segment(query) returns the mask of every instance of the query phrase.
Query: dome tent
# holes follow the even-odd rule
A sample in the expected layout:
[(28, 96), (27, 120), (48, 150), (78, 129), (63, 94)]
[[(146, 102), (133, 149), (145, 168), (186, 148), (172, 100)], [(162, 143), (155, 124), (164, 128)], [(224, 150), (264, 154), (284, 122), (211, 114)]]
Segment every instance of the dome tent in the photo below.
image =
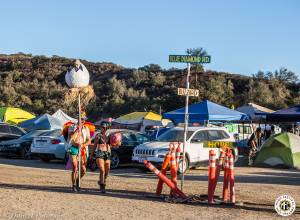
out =
[(262, 146), (254, 162), (255, 165), (265, 164), (271, 166), (282, 166), (289, 167), (300, 168), (300, 137), (291, 133), (282, 133), (274, 136), (268, 139)]

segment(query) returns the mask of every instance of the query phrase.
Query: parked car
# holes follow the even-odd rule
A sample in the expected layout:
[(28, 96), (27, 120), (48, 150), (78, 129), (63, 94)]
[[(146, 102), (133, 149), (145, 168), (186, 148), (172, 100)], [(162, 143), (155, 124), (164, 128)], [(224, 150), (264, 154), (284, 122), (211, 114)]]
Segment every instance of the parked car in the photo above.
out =
[[(234, 142), (235, 141), (233, 135), (230, 135), (226, 129), (222, 127), (189, 127), (187, 137), (187, 145), (185, 150), (186, 152), (184, 164), (184, 168), (182, 170), (182, 159), (180, 159), (179, 164), (179, 173), (185, 172), (188, 168), (200, 166), (200, 163), (207, 162), (209, 158), (209, 150), (212, 148), (203, 148), (203, 141), (214, 140)], [(182, 147), (182, 142), (184, 134), (184, 128), (180, 127), (176, 127), (167, 131), (156, 139), (156, 140), (149, 143), (145, 143), (140, 145), (135, 148), (133, 153), (132, 160), (133, 162), (142, 164), (145, 159), (155, 164), (160, 166), (163, 161), (165, 156), (169, 149), (169, 144), (172, 142), (180, 142)], [(234, 149), (234, 154), (237, 159), (237, 149)], [(219, 150), (217, 150), (217, 157), (219, 154)]]
[(60, 129), (56, 129), (58, 130), (54, 130), (46, 132), (39, 136), (34, 138), (31, 147), (31, 152), (32, 154), (37, 156), (44, 162), (48, 162), (52, 160), (53, 159), (61, 159), (66, 161), (68, 157), (66, 151), (66, 146), (67, 144), (65, 139), (64, 138)]
[(0, 121), (0, 142), (9, 140), (16, 139), (22, 136), (27, 133), (21, 128), (17, 127), (17, 126), (6, 123), (1, 123)]
[(44, 133), (49, 131), (43, 130), (35, 130), (29, 132), (17, 139), (16, 139), (5, 141), (0, 142), (0, 153), (5, 154), (11, 155), (11, 154), (20, 156), (24, 159), (29, 159), (31, 158), (31, 154), (30, 147), (34, 137), (36, 137), (43, 134)]
[[(116, 148), (112, 148), (111, 163), (111, 167), (112, 169), (117, 168), (121, 164), (132, 163), (131, 159), (133, 152), (134, 148), (138, 145), (150, 141), (150, 137), (142, 133), (136, 131), (123, 129), (111, 129), (108, 131), (109, 133), (120, 132), (122, 135), (122, 143), (120, 147)], [(92, 171), (93, 170), (97, 169), (95, 158), (93, 158), (92, 162), (89, 163), (89, 167)]]

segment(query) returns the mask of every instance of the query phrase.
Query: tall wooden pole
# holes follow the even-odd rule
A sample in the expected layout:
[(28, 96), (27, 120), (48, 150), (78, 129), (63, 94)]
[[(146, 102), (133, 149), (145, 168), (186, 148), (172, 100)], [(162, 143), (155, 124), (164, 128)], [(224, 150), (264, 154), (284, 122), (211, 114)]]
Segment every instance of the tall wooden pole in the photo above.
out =
[[(81, 146), (80, 144), (78, 159), (78, 165), (79, 163), (78, 171), (78, 184), (79, 182), (78, 186), (80, 187), (81, 183), (80, 179), (81, 175)], [(78, 100), (78, 110), (79, 114), (78, 123), (78, 130), (79, 128), (81, 129), (81, 106), (80, 93), (79, 91)], [(78, 132), (80, 132), (79, 134), (81, 135), (81, 130)]]

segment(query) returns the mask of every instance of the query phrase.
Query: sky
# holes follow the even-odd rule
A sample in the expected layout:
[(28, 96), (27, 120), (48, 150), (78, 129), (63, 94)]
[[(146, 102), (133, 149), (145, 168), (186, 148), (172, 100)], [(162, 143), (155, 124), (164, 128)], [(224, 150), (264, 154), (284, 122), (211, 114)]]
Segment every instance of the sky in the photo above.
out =
[(21, 52), (48, 56), (57, 55), (66, 57), (83, 59), (94, 62), (112, 62), (126, 67), (135, 68), (144, 66), (151, 63), (158, 64), (164, 68), (186, 68), (186, 63), (168, 63), (169, 54), (185, 54), (186, 49), (201, 47), (205, 49), (211, 57), (211, 64), (205, 64), (205, 69), (248, 75), (255, 74), (258, 70), (267, 71), (273, 71), (283, 66), (300, 75), (300, 1), (296, 0), (186, 0), (105, 0), (28, 0), (24, 1), (12, 0), (0, 0), (0, 54), (9, 54)]

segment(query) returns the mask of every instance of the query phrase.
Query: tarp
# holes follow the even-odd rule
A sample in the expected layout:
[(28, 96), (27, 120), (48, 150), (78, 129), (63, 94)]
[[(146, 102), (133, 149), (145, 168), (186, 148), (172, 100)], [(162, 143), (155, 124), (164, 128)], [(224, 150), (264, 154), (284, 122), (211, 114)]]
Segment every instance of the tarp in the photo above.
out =
[(9, 107), (1, 107), (0, 110), (0, 120), (3, 122), (5, 122), (14, 124), (18, 124), (29, 119), (35, 118), (35, 115), (32, 114), (26, 111), (19, 108)]
[(273, 136), (266, 141), (262, 146), (254, 162), (257, 165), (262, 164), (266, 164), (272, 166), (276, 166), (283, 165), (287, 167), (291, 167), (300, 168), (300, 137), (291, 133), (282, 133)]
[(162, 122), (161, 119), (162, 119), (161, 115), (151, 112), (133, 112), (122, 116), (118, 118), (113, 121), (113, 125), (120, 125), (120, 128), (124, 128), (136, 130), (144, 131), (147, 126), (162, 126)]
[[(205, 121), (236, 121), (243, 120), (247, 118), (247, 115), (238, 111), (233, 110), (217, 104), (209, 101), (208, 100), (204, 100), (204, 101), (190, 105), (189, 106), (189, 123), (201, 123)], [(183, 123), (184, 121), (184, 117), (185, 107), (169, 112), (163, 114), (163, 118), (166, 118), (171, 120), (177, 124), (178, 123)]]
[(39, 118), (43, 116), (44, 115), (42, 115), (38, 116), (38, 117), (27, 120), (20, 123), (19, 126), (26, 130), (27, 131), (31, 131), (34, 125), (34, 122), (39, 119)]
[(64, 123), (62, 124), (68, 123), (66, 122), (70, 121), (74, 123), (77, 123), (77, 119), (75, 119), (71, 117), (65, 113), (60, 109), (58, 110), (53, 114), (51, 115), (54, 117), (58, 119), (62, 122)]
[(273, 113), (269, 114), (266, 115), (267, 119), (267, 121), (280, 122), (299, 122), (300, 120), (300, 104), (291, 107), (279, 110)]
[(248, 114), (249, 120), (256, 121), (258, 121), (266, 118), (266, 116), (261, 114), (266, 113), (272, 113), (275, 111), (258, 105), (253, 103), (249, 103), (245, 105), (237, 108), (235, 110), (246, 114), (247, 116)]

